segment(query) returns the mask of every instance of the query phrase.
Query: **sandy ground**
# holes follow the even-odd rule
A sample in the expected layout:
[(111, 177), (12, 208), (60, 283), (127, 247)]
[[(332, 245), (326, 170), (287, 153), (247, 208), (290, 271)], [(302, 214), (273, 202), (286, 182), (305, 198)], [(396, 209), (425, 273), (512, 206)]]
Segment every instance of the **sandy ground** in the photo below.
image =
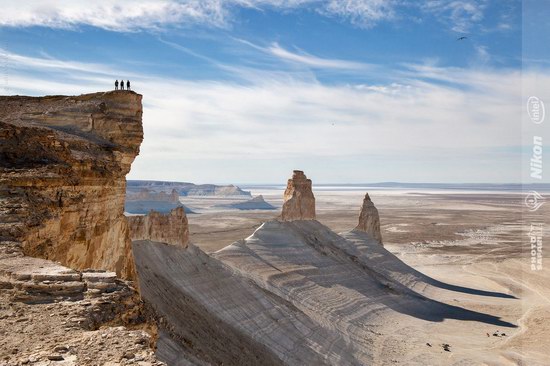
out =
[[(502, 329), (475, 322), (452, 320), (434, 323), (412, 319), (387, 340), (388, 344), (401, 344), (406, 353), (409, 364), (426, 364), (426, 355), (435, 352), (441, 353), (438, 358), (446, 364), (461, 364), (469, 359), (477, 360), (474, 364), (499, 365), (550, 365), (550, 265), (545, 255), (542, 270), (532, 271), (530, 267), (530, 249), (527, 237), (529, 222), (522, 217), (522, 197), (519, 193), (487, 192), (375, 190), (368, 192), (380, 213), (384, 243), (387, 248), (408, 264), (438, 280), (455, 285), (510, 294), (518, 299), (511, 299), (442, 291), (439, 301), (498, 316), (518, 327), (514, 329)], [(208, 252), (217, 251), (232, 242), (249, 236), (261, 223), (277, 216), (280, 211), (254, 211), (220, 210), (212, 207), (218, 204), (229, 202), (233, 199), (209, 198), (190, 199), (182, 197), (182, 202), (200, 214), (189, 215), (191, 242)], [(338, 232), (355, 227), (364, 191), (337, 191), (315, 190), (318, 220)], [(282, 190), (264, 189), (252, 191), (253, 195), (262, 194), (266, 201), (278, 207), (282, 204)], [(538, 213), (548, 221), (550, 205), (543, 205)], [(417, 339), (417, 334), (431, 334), (430, 339)], [(451, 352), (443, 351), (441, 344), (450, 344)], [(550, 235), (546, 228), (543, 237)]]

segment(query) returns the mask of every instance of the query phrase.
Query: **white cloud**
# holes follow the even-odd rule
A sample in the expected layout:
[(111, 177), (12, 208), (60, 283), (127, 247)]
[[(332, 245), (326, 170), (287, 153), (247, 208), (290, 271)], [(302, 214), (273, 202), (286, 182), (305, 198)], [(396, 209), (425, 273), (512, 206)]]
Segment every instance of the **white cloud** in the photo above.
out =
[(419, 2), (407, 0), (230, 0), (96, 0), (92, 1), (74, 0), (30, 0), (22, 1), (0, 0), (0, 26), (24, 27), (29, 26), (42, 26), (54, 28), (75, 28), (81, 25), (87, 25), (114, 31), (163, 30), (170, 26), (185, 27), (196, 25), (204, 25), (212, 27), (229, 27), (235, 17), (235, 8), (251, 8), (259, 10), (272, 9), (283, 11), (303, 9), (314, 11), (325, 16), (340, 19), (362, 28), (370, 28), (381, 22), (413, 17), (410, 13), (419, 9), (438, 18), (454, 31), (463, 33), (482, 20), (486, 1), (430, 0)]
[(395, 18), (395, 11), (396, 1), (392, 0), (330, 0), (326, 6), (321, 11), (321, 12), (330, 16), (336, 16), (348, 20), (356, 26), (364, 28), (370, 28), (379, 22), (385, 20), (390, 20)]
[(241, 39), (237, 39), (237, 41), (248, 45), (258, 50), (276, 57), (281, 60), (288, 62), (299, 64), (313, 68), (328, 69), (355, 70), (367, 69), (372, 66), (361, 62), (357, 62), (339, 59), (325, 58), (312, 55), (305, 52), (293, 52), (281, 47), (277, 42), (273, 43), (268, 47), (262, 47)]
[(484, 16), (484, 11), (487, 4), (487, 0), (467, 0), (463, 1), (455, 0), (429, 0), (422, 5), (422, 9), (427, 12), (433, 14), (441, 20), (441, 22), (448, 24), (448, 27), (452, 30), (459, 33), (468, 33), (473, 27), (476, 24), (483, 20)]
[[(134, 75), (132, 81), (133, 88), (144, 95), (144, 116), (145, 140), (131, 176), (141, 178), (241, 181), (274, 181), (269, 161), (286, 171), (299, 166), (305, 170), (317, 168), (326, 181), (342, 179), (370, 181), (377, 180), (408, 180), (399, 175), (414, 169), (420, 180), (447, 180), (454, 175), (460, 180), (481, 181), (495, 179), (514, 181), (515, 171), (511, 170), (517, 154), (499, 153), (520, 146), (521, 73), (513, 70), (472, 70), (421, 65), (409, 65), (397, 75), (401, 82), (376, 85), (324, 85), (313, 80), (295, 79), (291, 74), (282, 79), (279, 72), (271, 77), (249, 75), (246, 83), (180, 80)], [(10, 92), (35, 95), (46, 94), (77, 94), (111, 88), (112, 75), (130, 75), (123, 70), (77, 62), (28, 57), (11, 54), (10, 59), (17, 60), (10, 72)], [(456, 165), (468, 168), (468, 175), (445, 171)], [(550, 76), (536, 75), (541, 84), (550, 85)], [(395, 168), (406, 160), (409, 168)], [(66, 73), (66, 78), (59, 78), (56, 73)], [(536, 77), (526, 72), (522, 78)], [(358, 171), (347, 171), (351, 164)], [(86, 72), (87, 68), (95, 68), (94, 73)]]
[(294, 53), (283, 48), (276, 43), (273, 43), (268, 49), (270, 53), (284, 60), (290, 61), (309, 66), (318, 68), (341, 69), (361, 69), (366, 67), (367, 65), (357, 62), (346, 61), (346, 60), (322, 58), (310, 55), (306, 53)]
[(477, 61), (482, 64), (486, 64), (491, 60), (491, 56), (488, 50), (487, 46), (476, 45), (475, 48), (477, 57)]
[(169, 0), (96, 0), (92, 1), (70, 0), (58, 0), (54, 2), (46, 0), (30, 0), (22, 2), (3, 0), (0, 4), (0, 26), (44, 26), (54, 28), (71, 28), (81, 25), (88, 25), (109, 30), (120, 31), (130, 31), (142, 29), (159, 29), (168, 25), (184, 25), (203, 24), (220, 27), (225, 25), (228, 14), (227, 10), (222, 0), (210, 0), (206, 1), (196, 0), (179, 1)]

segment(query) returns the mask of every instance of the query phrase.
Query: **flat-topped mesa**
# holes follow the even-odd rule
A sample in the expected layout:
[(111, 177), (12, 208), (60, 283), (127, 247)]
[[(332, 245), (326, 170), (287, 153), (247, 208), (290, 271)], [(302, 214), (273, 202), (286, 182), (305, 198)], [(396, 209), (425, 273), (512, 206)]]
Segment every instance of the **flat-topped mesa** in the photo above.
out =
[(0, 96), (0, 219), (2, 231), (0, 242), (12, 242), (20, 246), (26, 255), (57, 261), (66, 266), (79, 270), (90, 268), (114, 271), (121, 277), (134, 278), (134, 265), (127, 222), (123, 214), (126, 183), (125, 177), (138, 153), (143, 138), (142, 117), (142, 96), (130, 91), (86, 94), (78, 96), (50, 96), (42, 97)]
[(295, 170), (294, 169), (292, 178), (288, 180), (286, 189), (284, 193), (284, 203), (283, 203), (281, 219), (284, 221), (305, 220), (313, 220), (316, 218), (315, 211), (315, 198), (312, 191), (312, 181), (306, 177), (303, 171)]
[(361, 210), (359, 217), (359, 223), (355, 229), (361, 231), (368, 233), (370, 236), (382, 244), (382, 238), (380, 230), (380, 222), (379, 215), (378, 211), (373, 202), (372, 202), (368, 193), (366, 193), (363, 202)]
[(171, 193), (167, 193), (163, 191), (159, 192), (155, 192), (146, 188), (142, 188), (138, 193), (132, 194), (126, 194), (126, 200), (133, 201), (153, 201), (164, 202), (179, 203), (179, 194), (176, 189), (172, 189)]
[(151, 210), (149, 214), (144, 216), (131, 216), (127, 217), (130, 231), (131, 240), (149, 240), (184, 247), (188, 247), (189, 237), (189, 232), (188, 221), (183, 207), (178, 207), (172, 210), (168, 214), (164, 214)]

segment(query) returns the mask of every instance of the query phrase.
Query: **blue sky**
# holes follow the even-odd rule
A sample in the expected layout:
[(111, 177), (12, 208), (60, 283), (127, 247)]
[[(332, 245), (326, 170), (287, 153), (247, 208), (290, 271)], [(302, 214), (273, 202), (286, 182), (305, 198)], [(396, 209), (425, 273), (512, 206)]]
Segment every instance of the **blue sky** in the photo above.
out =
[[(318, 183), (348, 183), (390, 181), (421, 182), (517, 182), (522, 179), (521, 152), (522, 13), (520, 0), (447, 1), (315, 0), (270, 0), (186, 1), (180, 0), (57, 1), (0, 1), (0, 47), (2, 51), (2, 94), (77, 94), (110, 89), (115, 78), (131, 79), (134, 89), (144, 95), (144, 144), (128, 178), (227, 183), (282, 183), (293, 169), (302, 169)], [(523, 81), (547, 79), (548, 53), (537, 48), (527, 68), (523, 58)]]

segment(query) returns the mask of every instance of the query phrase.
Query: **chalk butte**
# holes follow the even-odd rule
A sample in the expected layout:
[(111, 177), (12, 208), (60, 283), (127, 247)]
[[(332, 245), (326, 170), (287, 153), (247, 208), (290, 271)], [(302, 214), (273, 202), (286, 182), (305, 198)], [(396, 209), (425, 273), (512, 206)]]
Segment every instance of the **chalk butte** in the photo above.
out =
[(380, 223), (379, 214), (377, 209), (374, 204), (370, 198), (367, 192), (364, 198), (359, 217), (359, 223), (355, 229), (361, 231), (365, 232), (370, 235), (373, 239), (377, 240), (382, 245), (382, 238), (380, 228)]
[[(147, 241), (133, 241), (141, 296), (159, 320), (159, 338), (157, 342), (157, 358), (172, 365), (182, 359), (198, 364), (251, 365), (371, 365), (384, 364), (389, 359), (400, 359), (412, 348), (424, 343), (433, 335), (421, 331), (409, 336), (407, 343), (395, 341), (396, 332), (424, 322), (436, 323), (449, 320), (473, 320), (490, 326), (507, 327), (512, 326), (493, 315), (479, 313), (431, 299), (441, 297), (452, 301), (453, 291), (460, 291), (421, 274), (404, 263), (364, 232), (354, 231), (338, 235), (315, 220), (284, 222), (274, 220), (265, 223), (249, 237), (210, 255), (191, 245), (186, 248)], [(445, 364), (445, 354), (430, 354), (430, 364)]]
[(312, 191), (312, 184), (311, 180), (307, 178), (303, 171), (294, 170), (292, 178), (288, 180), (286, 189), (284, 193), (284, 200), (281, 218), (283, 221), (306, 220), (311, 220), (315, 219), (315, 198)]
[(77, 270), (91, 268), (115, 271), (120, 277), (131, 278), (135, 275), (127, 222), (123, 214), (126, 183), (125, 177), (139, 149), (143, 137), (142, 122), (142, 96), (133, 92), (107, 92), (72, 96), (25, 97), (21, 96), (0, 97), (0, 137), (2, 141), (0, 148), (0, 219), (2, 231), (1, 242), (20, 242), (26, 255), (50, 259)]
[[(317, 221), (302, 219), (314, 215), (314, 207), (304, 197), (312, 198), (311, 184), (300, 171), (295, 173), (289, 184), (288, 202), (298, 197), (309, 211), (309, 216), (303, 216), (302, 204), (291, 207), (293, 221), (272, 220), (264, 223), (250, 236), (209, 255), (192, 245), (186, 248), (147, 241), (134, 241), (133, 246), (141, 294), (149, 309), (160, 319), (157, 357), (169, 364), (280, 365), (387, 365), (389, 360), (407, 365), (417, 362), (399, 362), (433, 336), (433, 328), (420, 328), (411, 335), (410, 328), (420, 324), (433, 324), (445, 321), (465, 320), (481, 322), (481, 326), (514, 327), (496, 316), (472, 311), (434, 299), (450, 301), (459, 293), (475, 293), (492, 297), (498, 294), (446, 284), (414, 270), (386, 249), (368, 233), (358, 230), (337, 234)], [(443, 351), (423, 356), (426, 364), (445, 364), (449, 359)]]
[(126, 198), (127, 201), (154, 201), (175, 203), (179, 203), (179, 195), (178, 190), (174, 189), (169, 193), (163, 191), (159, 192), (156, 192), (146, 188), (142, 188), (138, 193), (127, 193)]
[(132, 240), (150, 240), (156, 242), (160, 242), (179, 246), (183, 247), (187, 247), (189, 239), (189, 232), (188, 221), (183, 207), (178, 207), (173, 209), (167, 214), (163, 214), (152, 210), (148, 215), (140, 216), (129, 216), (128, 220), (130, 231), (130, 236)]
[(219, 196), (223, 197), (230, 196), (251, 196), (250, 191), (244, 191), (238, 187), (233, 185), (225, 185), (201, 184), (197, 185), (189, 182), (176, 182), (154, 181), (149, 181), (129, 180), (127, 188), (129, 193), (137, 193), (141, 189), (149, 189), (157, 192), (162, 191), (168, 193), (174, 189), (182, 196)]

